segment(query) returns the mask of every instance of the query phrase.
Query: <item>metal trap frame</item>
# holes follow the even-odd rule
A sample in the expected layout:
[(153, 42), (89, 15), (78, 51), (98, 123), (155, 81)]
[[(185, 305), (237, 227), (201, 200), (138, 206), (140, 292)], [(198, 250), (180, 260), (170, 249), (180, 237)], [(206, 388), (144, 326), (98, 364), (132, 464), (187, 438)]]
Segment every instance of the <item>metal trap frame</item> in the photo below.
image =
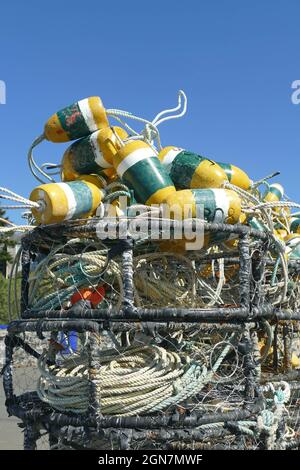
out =
[[(226, 233), (238, 237), (238, 253), (214, 253), (202, 258), (208, 260), (222, 258), (226, 262), (233, 262), (239, 265), (238, 273), (240, 298), (237, 306), (221, 306), (209, 308), (145, 308), (137, 306), (134, 299), (134, 271), (133, 258), (137, 240), (108, 240), (102, 242), (107, 245), (109, 259), (120, 256), (124, 294), (122, 306), (119, 311), (109, 308), (100, 309), (78, 308), (33, 311), (28, 304), (29, 277), (32, 263), (37, 254), (47, 252), (47, 245), (74, 237), (94, 238), (99, 220), (79, 221), (56, 225), (38, 227), (22, 239), (22, 271), (20, 319), (9, 323), (6, 341), (6, 361), (2, 372), (8, 414), (19, 418), (24, 428), (24, 449), (36, 449), (36, 443), (42, 432), (48, 432), (50, 448), (57, 448), (58, 443), (68, 448), (79, 449), (88, 448), (93, 441), (95, 446), (110, 446), (112, 442), (118, 449), (131, 449), (139, 442), (153, 442), (162, 449), (240, 449), (299, 448), (300, 436), (296, 435), (287, 441), (284, 436), (285, 425), (290, 418), (283, 415), (276, 431), (275, 443), (270, 444), (269, 435), (266, 429), (261, 429), (258, 443), (254, 443), (241, 423), (257, 419), (257, 415), (267, 408), (267, 400), (263, 392), (264, 382), (286, 380), (297, 391), (300, 375), (299, 371), (274, 371), (262, 375), (257, 372), (260, 366), (257, 357), (257, 342), (256, 331), (264, 320), (282, 324), (300, 321), (300, 312), (285, 311), (266, 302), (263, 291), (258, 285), (264, 274), (266, 264), (270, 262), (266, 256), (270, 241), (268, 234), (246, 226), (204, 223), (205, 233)], [(190, 409), (184, 410), (174, 406), (164, 412), (143, 416), (110, 416), (101, 414), (101, 405), (97, 397), (94, 371), (101, 367), (97, 355), (97, 346), (93, 334), (100, 334), (104, 331), (124, 332), (138, 329), (155, 335), (157, 331), (168, 331), (179, 325), (185, 328), (195, 324), (201, 329), (214, 329), (219, 332), (238, 331), (241, 335), (240, 347), (243, 357), (244, 388), (242, 392), (243, 404), (238, 410), (214, 413)], [(22, 337), (21, 333), (32, 332), (42, 341), (46, 332), (55, 338), (58, 332), (92, 332), (89, 336), (88, 353), (89, 385), (88, 410), (85, 414), (62, 413), (42, 402), (34, 391), (15, 396), (13, 359), (15, 347), (21, 347), (28, 354), (37, 359), (40, 355)], [(289, 263), (289, 268), (299, 272), (300, 264), (296, 261)], [(226, 436), (233, 436), (229, 446), (219, 441)], [(250, 243), (254, 239), (259, 249), (251, 254)]]

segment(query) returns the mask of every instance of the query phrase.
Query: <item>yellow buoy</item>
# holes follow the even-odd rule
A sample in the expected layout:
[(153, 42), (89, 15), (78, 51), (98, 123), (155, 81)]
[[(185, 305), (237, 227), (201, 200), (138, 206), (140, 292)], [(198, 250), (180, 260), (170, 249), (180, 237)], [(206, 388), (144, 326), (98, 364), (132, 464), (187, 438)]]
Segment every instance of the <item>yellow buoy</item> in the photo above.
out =
[(300, 366), (300, 360), (296, 353), (294, 351), (292, 354), (291, 360), (291, 364), (293, 368), (299, 368)]
[[(100, 174), (103, 170), (112, 168), (113, 157), (121, 145), (120, 139), (125, 139), (128, 135), (126, 131), (119, 127), (112, 127), (99, 130), (88, 136), (72, 144), (65, 152), (62, 159), (61, 174), (62, 181), (72, 181), (76, 179), (81, 175), (90, 174)], [(113, 146), (105, 144), (108, 142), (113, 142)]]
[(217, 163), (225, 172), (227, 176), (230, 183), (245, 190), (249, 190), (251, 186), (251, 181), (247, 173), (238, 167), (234, 165), (226, 163), (218, 162)]
[(296, 217), (291, 217), (290, 222), (290, 229), (292, 233), (296, 233), (300, 234), (300, 218)]
[(123, 183), (127, 185), (130, 189), (133, 189), (135, 198), (138, 202), (149, 205), (154, 204), (158, 204), (164, 202), (169, 195), (176, 192), (174, 185), (168, 174), (153, 150), (148, 144), (143, 141), (136, 140), (125, 144), (123, 147), (119, 148), (113, 158), (113, 163), (116, 171)]
[(44, 184), (39, 186), (33, 190), (30, 196), (30, 200), (39, 203), (41, 207), (32, 209), (33, 215), (37, 223), (46, 224), (58, 223), (64, 221), (73, 219), (86, 218), (95, 214), (96, 210), (104, 196), (104, 191), (98, 186), (88, 181), (79, 180), (67, 183), (54, 183)]
[(54, 143), (65, 142), (81, 138), (86, 136), (99, 129), (109, 127), (109, 123), (107, 117), (106, 112), (100, 97), (90, 97), (79, 101), (59, 111), (51, 116), (45, 125), (44, 132), (46, 139)]
[(225, 171), (215, 162), (194, 153), (175, 147), (170, 146), (161, 150), (158, 157), (166, 169), (177, 189), (189, 189), (220, 188), (226, 180), (228, 181)]
[(280, 184), (276, 183), (270, 185), (268, 190), (264, 197), (264, 201), (267, 202), (277, 202), (282, 200), (284, 193), (284, 189)]
[(172, 213), (177, 214), (180, 218), (189, 217), (199, 217), (202, 213), (204, 219), (208, 222), (233, 224), (238, 222), (241, 214), (241, 201), (238, 195), (233, 191), (225, 189), (215, 188), (217, 189), (202, 189), (182, 190), (170, 195), (167, 199), (166, 202)]

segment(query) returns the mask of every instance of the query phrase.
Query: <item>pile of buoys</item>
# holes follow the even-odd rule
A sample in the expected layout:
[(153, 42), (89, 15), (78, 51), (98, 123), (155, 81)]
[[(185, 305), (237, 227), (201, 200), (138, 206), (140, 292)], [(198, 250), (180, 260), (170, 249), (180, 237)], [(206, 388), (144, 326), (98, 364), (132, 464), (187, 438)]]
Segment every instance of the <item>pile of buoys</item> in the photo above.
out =
[[(100, 97), (89, 97), (64, 108), (51, 116), (45, 124), (43, 134), (31, 145), (29, 153), (29, 167), (41, 184), (30, 193), (29, 201), (20, 196), (12, 200), (20, 202), (22, 208), (26, 202), (36, 224), (52, 224), (70, 220), (87, 218), (103, 212), (96, 210), (102, 205), (114, 205), (115, 215), (127, 215), (118, 209), (120, 192), (128, 196), (128, 205), (137, 204), (148, 206), (165, 204), (173, 218), (199, 217), (198, 207), (202, 209), (200, 217), (208, 222), (231, 224), (246, 224), (257, 230), (267, 231), (286, 246), (288, 256), (298, 257), (297, 245), (300, 240), (300, 216), (291, 212), (291, 208), (299, 207), (286, 199), (282, 185), (278, 183), (269, 184), (267, 177), (255, 183), (244, 170), (232, 164), (212, 160), (195, 152), (174, 146), (162, 146), (158, 129), (159, 123), (183, 115), (186, 110), (186, 96), (181, 90), (177, 108), (160, 112), (152, 121), (137, 117), (126, 111), (105, 108)], [(64, 152), (60, 164), (53, 165), (60, 177), (60, 181), (55, 180), (45, 164), (40, 167), (33, 158), (33, 149), (44, 140), (56, 143), (74, 141)], [(221, 234), (206, 235), (205, 247), (217, 241), (225, 242), (232, 236)], [(144, 129), (138, 132), (127, 124), (128, 118), (144, 124)], [(165, 116), (181, 107), (184, 98), (184, 110), (178, 115)], [(234, 242), (229, 241), (226, 247), (235, 246)]]
[[(30, 200), (38, 204), (32, 210), (36, 223), (49, 224), (74, 219), (84, 218), (94, 215), (105, 194), (103, 176), (108, 184), (112, 178), (117, 179), (131, 190), (135, 201), (142, 204), (148, 205), (165, 203), (171, 207), (177, 204), (183, 211), (184, 205), (191, 205), (192, 217), (196, 215), (195, 206), (200, 203), (204, 208), (204, 216), (207, 221), (227, 223), (238, 223), (241, 213), (241, 202), (239, 196), (232, 190), (223, 188), (224, 183), (230, 181), (244, 189), (249, 189), (251, 182), (246, 173), (233, 165), (218, 163), (191, 152), (175, 147), (168, 147), (157, 150), (151, 142), (130, 136), (124, 128), (110, 125), (106, 111), (99, 97), (90, 97), (69, 106), (57, 112), (47, 121), (44, 131), (44, 138), (54, 143), (75, 140), (64, 153), (60, 167), (61, 183), (54, 182), (40, 185), (31, 192)], [(89, 181), (86, 175), (98, 175), (102, 178)]]

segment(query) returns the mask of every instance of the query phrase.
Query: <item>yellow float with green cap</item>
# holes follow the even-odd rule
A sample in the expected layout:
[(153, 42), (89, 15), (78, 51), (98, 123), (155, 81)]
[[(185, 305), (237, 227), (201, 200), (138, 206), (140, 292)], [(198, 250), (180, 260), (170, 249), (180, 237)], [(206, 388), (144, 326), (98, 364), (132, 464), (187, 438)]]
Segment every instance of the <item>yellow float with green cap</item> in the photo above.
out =
[(277, 202), (281, 201), (284, 195), (284, 188), (278, 183), (274, 183), (269, 186), (268, 190), (264, 196), (264, 201), (272, 203), (273, 202)]
[(241, 214), (241, 201), (239, 197), (234, 191), (220, 188), (215, 188), (213, 189), (200, 189), (182, 190), (172, 194), (166, 199), (166, 203), (169, 207), (171, 214), (179, 214), (179, 217), (194, 217), (201, 216), (201, 212), (203, 212), (203, 218), (208, 222), (234, 224), (238, 222)]
[(290, 229), (292, 233), (296, 233), (300, 234), (300, 218), (296, 217), (291, 217), (290, 222)]
[(217, 164), (213, 161), (191, 152), (175, 147), (170, 146), (164, 148), (159, 154), (159, 158), (163, 165), (164, 165), (174, 184), (177, 189), (220, 188), (224, 182), (228, 180), (225, 171)]
[(251, 186), (251, 181), (247, 173), (238, 167), (234, 165), (226, 163), (218, 162), (217, 163), (224, 171), (230, 183), (245, 190), (249, 190)]
[(108, 120), (104, 106), (100, 97), (94, 96), (79, 101), (62, 109), (51, 116), (45, 125), (44, 132), (45, 138), (50, 141), (56, 143), (74, 140), (84, 137), (98, 130), (109, 126)]
[[(129, 136), (126, 131), (120, 127), (114, 127), (101, 129), (73, 143), (64, 153), (61, 166), (61, 173), (62, 181), (71, 181), (76, 179), (83, 174), (99, 174), (103, 171), (113, 167), (113, 157), (121, 145), (120, 140), (124, 139)], [(107, 139), (114, 144), (107, 147), (106, 143)]]
[[(176, 192), (175, 187), (170, 177), (151, 146), (145, 142), (140, 140), (135, 140), (127, 143), (116, 152), (113, 158), (114, 168), (124, 184), (126, 184), (129, 188), (134, 190), (135, 199), (139, 202), (148, 205), (155, 204), (159, 204), (163, 202), (172, 194)], [(113, 141), (109, 144), (114, 147)]]
[(104, 191), (100, 186), (100, 181), (98, 184), (95, 178), (93, 182), (82, 180), (64, 183), (54, 183), (44, 184), (39, 186), (33, 190), (30, 196), (30, 200), (39, 204), (39, 208), (32, 208), (32, 213), (37, 223), (42, 224), (50, 224), (57, 223), (69, 220), (84, 218), (94, 215), (104, 196)]

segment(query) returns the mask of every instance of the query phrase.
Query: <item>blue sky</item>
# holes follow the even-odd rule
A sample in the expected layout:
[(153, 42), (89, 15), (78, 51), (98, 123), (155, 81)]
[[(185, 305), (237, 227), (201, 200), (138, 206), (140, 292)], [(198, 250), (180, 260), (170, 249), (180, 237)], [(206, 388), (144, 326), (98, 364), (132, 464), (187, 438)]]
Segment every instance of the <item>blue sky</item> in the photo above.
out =
[[(189, 97), (188, 113), (183, 119), (163, 124), (160, 129), (163, 145), (177, 145), (221, 161), (233, 163), (245, 169), (254, 180), (274, 171), (281, 171), (280, 180), (291, 198), (300, 201), (298, 193), (300, 177), (300, 107), (291, 103), (292, 81), (300, 79), (299, 46), (299, 26), (300, 4), (297, 0), (251, 0), (188, 0), (180, 2), (165, 0), (148, 2), (115, 0), (110, 2), (88, 0), (84, 2), (55, 0), (45, 3), (36, 0), (24, 1), (11, 0), (0, 5), (0, 79), (7, 83), (7, 105), (0, 105), (0, 149), (1, 163), (0, 184), (27, 196), (37, 184), (27, 168), (27, 150), (33, 139), (42, 132), (45, 121), (53, 113), (66, 105), (88, 96), (101, 95), (106, 107), (118, 107), (150, 119), (161, 109), (175, 105), (177, 92), (181, 87)], [(37, 152), (38, 161), (59, 161), (67, 145), (44, 143)], [(14, 211), (11, 216), (16, 222), (20, 220)]]

